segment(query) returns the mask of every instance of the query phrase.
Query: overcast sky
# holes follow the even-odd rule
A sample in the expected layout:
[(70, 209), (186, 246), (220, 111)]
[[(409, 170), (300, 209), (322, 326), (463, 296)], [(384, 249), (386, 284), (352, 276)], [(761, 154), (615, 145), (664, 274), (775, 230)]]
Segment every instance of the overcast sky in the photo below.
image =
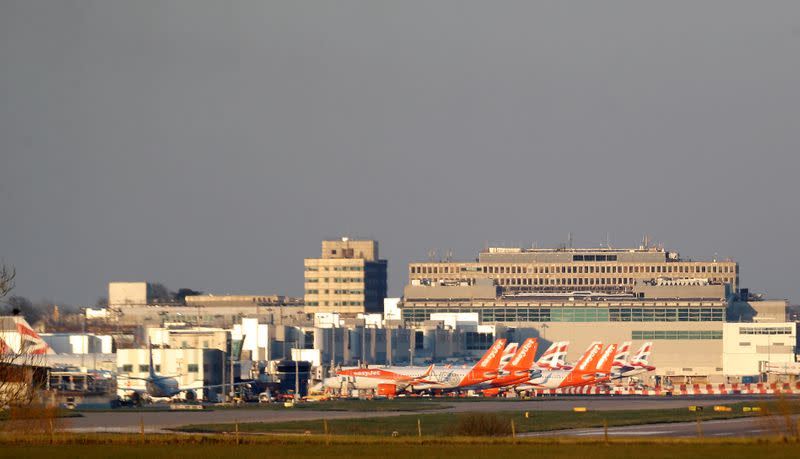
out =
[(544, 2), (384, 1), (70, 1), (4, 0), (0, 2), (0, 257), (18, 269), (16, 294), (64, 303), (93, 304), (111, 280), (148, 280), (215, 293), (302, 295), (302, 258), (319, 256), (320, 240), (345, 235), (376, 238), (389, 265), (391, 295), (401, 294), (410, 260), (426, 260), (430, 249), (471, 260), (487, 244), (554, 246), (573, 233), (576, 245), (598, 245), (609, 235), (612, 246), (637, 246), (645, 233), (689, 258), (731, 257), (740, 263), (742, 286), (800, 302), (800, 201), (796, 185), (800, 168), (800, 1)]

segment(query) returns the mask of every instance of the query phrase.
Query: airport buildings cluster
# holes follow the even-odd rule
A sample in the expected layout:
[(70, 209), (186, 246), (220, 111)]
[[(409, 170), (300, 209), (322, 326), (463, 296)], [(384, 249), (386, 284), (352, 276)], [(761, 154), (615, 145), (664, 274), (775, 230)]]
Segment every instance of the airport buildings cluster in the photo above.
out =
[[(547, 248), (487, 247), (472, 261), (430, 260), (408, 264), (408, 280), (399, 299), (387, 297), (387, 260), (380, 258), (378, 241), (343, 238), (323, 241), (320, 256), (303, 261), (304, 297), (298, 298), (276, 294), (190, 295), (181, 304), (155, 301), (147, 282), (109, 282), (107, 308), (85, 310), (86, 333), (56, 334), (40, 333), (53, 352), (46, 356), (53, 387), (105, 388), (114, 386), (120, 395), (141, 388), (150, 369), (148, 343), (152, 344), (155, 370), (161, 374), (177, 375), (181, 386), (200, 388), (197, 395), (211, 401), (221, 401), (237, 393), (241, 381), (255, 381), (274, 391), (307, 390), (307, 382), (316, 383), (343, 366), (405, 365), (426, 363), (451, 364), (476, 360), (497, 338), (519, 343), (530, 337), (538, 338), (540, 354), (555, 341), (570, 341), (570, 357), (576, 357), (594, 341), (654, 343), (650, 363), (656, 370), (637, 378), (636, 384), (651, 386), (697, 383), (795, 382), (800, 369), (797, 359), (797, 323), (788, 320), (786, 299), (765, 299), (743, 286), (738, 263), (732, 260), (693, 260), (646, 242), (634, 248)], [(101, 384), (102, 376), (106, 375), (114, 384)]]

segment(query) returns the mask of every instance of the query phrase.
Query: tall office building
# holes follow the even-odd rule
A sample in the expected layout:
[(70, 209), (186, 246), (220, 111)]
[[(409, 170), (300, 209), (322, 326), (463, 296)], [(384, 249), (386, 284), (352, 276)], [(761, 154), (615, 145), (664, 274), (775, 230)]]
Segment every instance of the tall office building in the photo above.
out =
[(378, 313), (383, 311), (383, 300), (387, 294), (387, 261), (379, 259), (378, 241), (369, 240), (354, 240), (344, 237), (339, 240), (330, 240), (322, 241), (321, 257), (304, 259), (305, 312), (334, 312), (342, 314)]

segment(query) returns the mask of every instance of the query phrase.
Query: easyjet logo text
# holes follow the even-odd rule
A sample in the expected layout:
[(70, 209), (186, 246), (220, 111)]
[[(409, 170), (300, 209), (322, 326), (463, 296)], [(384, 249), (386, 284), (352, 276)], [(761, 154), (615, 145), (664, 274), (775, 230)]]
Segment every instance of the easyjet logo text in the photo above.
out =
[(486, 367), (497, 355), (497, 354), (501, 349), (503, 345), (503, 343), (502, 342), (493, 346), (491, 352), (487, 354), (483, 361), (482, 363), (481, 361), (481, 367)]
[(600, 350), (600, 346), (599, 345), (595, 345), (587, 356), (583, 361), (579, 367), (580, 370), (585, 370), (589, 362), (593, 360), (593, 359), (599, 351)]
[(532, 340), (528, 340), (530, 341), (526, 341), (513, 360), (512, 361), (513, 366), (517, 366), (520, 362), (527, 354), (533, 346), (535, 342)]

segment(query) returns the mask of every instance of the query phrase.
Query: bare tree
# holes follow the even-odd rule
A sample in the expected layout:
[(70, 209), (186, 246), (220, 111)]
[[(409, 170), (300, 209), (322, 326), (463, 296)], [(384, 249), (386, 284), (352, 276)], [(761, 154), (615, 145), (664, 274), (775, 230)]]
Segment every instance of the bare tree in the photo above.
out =
[(43, 356), (24, 352), (17, 352), (7, 347), (0, 357), (0, 409), (10, 406), (19, 406), (28, 405), (35, 400), (39, 390), (43, 387), (45, 383), (42, 379), (47, 375), (42, 366), (44, 358)]
[[(44, 358), (41, 338), (18, 317), (19, 311), (14, 308), (12, 316), (0, 317), (0, 409), (10, 406), (28, 406), (35, 399), (38, 389), (43, 386), (46, 373), (43, 369)], [(16, 272), (14, 268), (3, 264), (0, 268), (0, 300), (4, 297), (13, 289)]]
[(0, 267), (0, 299), (6, 296), (14, 287), (14, 281), (16, 274), (15, 268), (2, 264)]
[(6, 300), (7, 306), (6, 311), (11, 313), (13, 315), (22, 315), (30, 324), (35, 325), (45, 318), (47, 312), (46, 310), (47, 306), (39, 303), (35, 304), (25, 297), (17, 296), (11, 296)]

